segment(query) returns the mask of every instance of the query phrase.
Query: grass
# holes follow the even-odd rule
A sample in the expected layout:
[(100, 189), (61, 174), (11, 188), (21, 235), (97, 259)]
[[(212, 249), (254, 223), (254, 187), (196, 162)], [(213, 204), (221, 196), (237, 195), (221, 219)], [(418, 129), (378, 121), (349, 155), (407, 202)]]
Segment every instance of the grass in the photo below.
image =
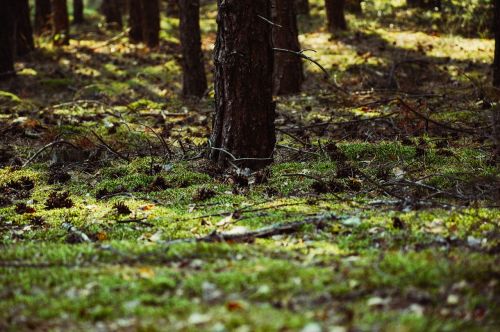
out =
[[(42, 330), (191, 331), (497, 331), (499, 324), (499, 282), (500, 213), (497, 202), (499, 170), (491, 158), (493, 143), (489, 136), (489, 115), (500, 99), (488, 85), (494, 44), (484, 31), (469, 37), (468, 26), (452, 28), (453, 18), (445, 22), (439, 13), (407, 9), (401, 1), (365, 1), (363, 16), (348, 15), (350, 30), (332, 36), (325, 31), (322, 1), (313, 0), (310, 18), (300, 18), (302, 47), (315, 49), (314, 57), (327, 68), (335, 82), (350, 92), (347, 96), (332, 87), (311, 64), (305, 63), (307, 79), (302, 94), (277, 98), (278, 144), (274, 163), (265, 171), (248, 177), (221, 171), (204, 159), (194, 158), (204, 152), (213, 106), (213, 91), (202, 101), (182, 100), (177, 18), (162, 18), (162, 47), (149, 51), (142, 45), (130, 45), (125, 37), (106, 43), (118, 33), (105, 30), (100, 16), (89, 6), (89, 24), (73, 28), (71, 45), (57, 50), (41, 37), (35, 55), (18, 63), (19, 78), (0, 84), (0, 164), (0, 331)], [(304, 225), (298, 232), (245, 242), (202, 243), (189, 240), (215, 232), (243, 232), (330, 214), (338, 218), (319, 227)], [(211, 55), (216, 31), (214, 3), (202, 6), (203, 49), (211, 82)], [(19, 166), (46, 144), (59, 139), (72, 143), (45, 150), (24, 167)], [(452, 131), (407, 111), (396, 98), (402, 98), (422, 116), (457, 129)], [(65, 201), (54, 197), (66, 192), (71, 208), (56, 207)], [(393, 65), (396, 87), (387, 85)], [(464, 23), (475, 18), (468, 14), (462, 17)], [(78, 232), (83, 232), (91, 241), (83, 241)], [(406, 58), (421, 61), (398, 64)], [(69, 224), (79, 231), (67, 231)]]

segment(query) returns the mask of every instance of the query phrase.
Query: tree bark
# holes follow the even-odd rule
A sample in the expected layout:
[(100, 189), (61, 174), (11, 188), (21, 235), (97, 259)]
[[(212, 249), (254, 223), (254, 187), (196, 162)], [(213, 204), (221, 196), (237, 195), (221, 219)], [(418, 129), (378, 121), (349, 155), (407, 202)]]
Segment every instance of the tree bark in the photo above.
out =
[(122, 16), (120, 3), (116, 0), (103, 0), (101, 10), (105, 17), (105, 21), (108, 26), (115, 27), (121, 29), (123, 25), (122, 22)]
[(295, 6), (297, 14), (309, 16), (310, 14), (310, 9), (309, 0), (295, 0)]
[(167, 17), (176, 18), (178, 18), (180, 14), (179, 5), (179, 0), (167, 0), (166, 7), (166, 13)]
[(345, 0), (325, 0), (325, 4), (326, 12), (327, 16), (328, 28), (330, 32), (334, 32), (338, 30), (347, 30), (347, 21), (346, 23), (344, 8), (345, 10)]
[(130, 42), (134, 43), (138, 43), (143, 41), (142, 14), (141, 4), (141, 0), (130, 0), (129, 5), (129, 38)]
[(52, 20), (53, 40), (55, 45), (65, 45), (69, 44), (69, 21), (67, 5), (67, 0), (52, 0), (51, 4), (52, 10)]
[(494, 21), (495, 43), (495, 48), (493, 69), (493, 86), (500, 88), (500, 0), (494, 0)]
[(159, 0), (141, 0), (142, 15), (142, 19), (143, 39), (147, 46), (151, 48), (156, 48), (159, 44), (160, 20), (160, 15)]
[(230, 163), (253, 169), (259, 168), (271, 163), (276, 140), (274, 123), (275, 117), (275, 106), (272, 99), (273, 82), (272, 78), (274, 54), (272, 48), (272, 26), (261, 17), (269, 19), (271, 15), (271, 5), (269, 0), (218, 0), (218, 15), (217, 19), (218, 27), (214, 58), (215, 68), (215, 95), (216, 111), (210, 143), (210, 158), (220, 166), (227, 167)]
[(17, 0), (16, 3), (17, 8), (16, 13), (17, 22), (16, 23), (16, 54), (19, 56), (23, 56), (28, 54), (34, 50), (33, 30), (31, 24), (29, 3), (28, 0)]
[(35, 31), (37, 34), (41, 34), (47, 31), (51, 31), (51, 15), (52, 11), (51, 4), (51, 0), (35, 0)]
[(202, 48), (201, 47), (201, 34), (199, 21), (200, 17), (200, 5), (199, 0), (179, 0), (180, 14), (180, 39), (182, 48), (183, 86), (183, 95), (187, 96), (202, 97), (205, 93), (207, 89), (207, 82), (205, 74)]
[[(273, 27), (273, 39), (274, 47), (298, 52), (300, 51), (300, 43), (298, 37), (298, 29), (294, 3), (287, 0), (274, 0), (273, 21), (282, 27)], [(294, 54), (276, 51), (274, 59), (275, 63), (274, 68), (274, 93), (278, 95), (283, 95), (299, 93), (304, 78), (302, 62), (301, 58)]]
[(80, 24), (84, 23), (84, 5), (83, 0), (73, 0), (73, 23), (76, 24)]
[(6, 79), (15, 75), (14, 64), (15, 40), (15, 4), (17, 0), (5, 0), (0, 11), (0, 80)]

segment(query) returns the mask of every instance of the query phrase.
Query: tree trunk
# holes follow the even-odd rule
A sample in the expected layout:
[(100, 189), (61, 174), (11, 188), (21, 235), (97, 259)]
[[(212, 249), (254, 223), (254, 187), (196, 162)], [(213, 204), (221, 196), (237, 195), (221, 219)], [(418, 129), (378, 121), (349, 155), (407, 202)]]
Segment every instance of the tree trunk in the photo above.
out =
[(346, 3), (346, 10), (353, 13), (358, 14), (362, 14), (362, 8), (361, 4), (362, 0), (347, 0)]
[(123, 27), (122, 21), (122, 16), (120, 3), (116, 0), (103, 0), (101, 10), (105, 18), (106, 25), (120, 29)]
[[(298, 37), (298, 29), (294, 3), (287, 0), (274, 0), (273, 21), (282, 27), (273, 27), (273, 39), (274, 47), (277, 48), (299, 52), (300, 50), (300, 45)], [(274, 78), (274, 93), (278, 95), (283, 95), (299, 93), (304, 78), (302, 62), (301, 58), (294, 54), (284, 52), (276, 51), (274, 59), (275, 63), (273, 76)]]
[(304, 15), (309, 16), (310, 12), (309, 0), (295, 0), (295, 3), (296, 13), (300, 15)]
[(35, 0), (35, 31), (37, 34), (41, 34), (44, 32), (51, 30), (51, 15), (52, 11), (51, 6), (51, 0)]
[(147, 46), (151, 48), (156, 48), (159, 44), (160, 20), (160, 15), (159, 0), (142, 0), (141, 3), (142, 12), (143, 34), (143, 39)]
[(494, 21), (495, 43), (495, 47), (493, 71), (493, 85), (498, 88), (500, 88), (500, 0), (494, 0)]
[(325, 0), (325, 4), (326, 12), (327, 16), (328, 28), (330, 32), (334, 32), (338, 30), (346, 30), (347, 26), (344, 9), (345, 7), (345, 0)]
[(407, 0), (406, 2), (408, 7), (415, 7), (425, 9), (433, 9), (437, 8), (438, 10), (441, 9), (441, 0)]
[(141, 4), (141, 0), (130, 0), (129, 5), (129, 38), (130, 42), (134, 43), (138, 43), (143, 41), (142, 14)]
[(0, 80), (15, 76), (14, 63), (15, 41), (15, 10), (16, 0), (5, 0), (0, 11)]
[(272, 26), (262, 18), (271, 18), (271, 5), (269, 0), (218, 0), (218, 29), (214, 55), (215, 71), (215, 97), (216, 111), (210, 143), (210, 156), (218, 165), (225, 167), (232, 163), (242, 167), (259, 168), (271, 163), (276, 140), (274, 123), (275, 117), (275, 106), (272, 99), (273, 82), (272, 78), (274, 54), (272, 48)]
[(201, 36), (199, 20), (200, 18), (199, 11), (200, 7), (199, 0), (179, 0), (180, 12), (180, 39), (182, 48), (183, 86), (183, 96), (189, 96), (202, 97), (205, 93), (207, 89), (207, 82), (204, 68), (203, 53), (201, 47)]
[(69, 44), (69, 22), (67, 4), (67, 0), (52, 0), (51, 4), (52, 10), (52, 21), (53, 39), (55, 45), (65, 45)]
[(73, 23), (76, 24), (80, 24), (84, 23), (84, 5), (83, 0), (73, 0)]
[(16, 3), (17, 8), (16, 13), (17, 22), (16, 23), (16, 54), (19, 56), (23, 56), (28, 54), (34, 50), (33, 30), (31, 24), (29, 3), (28, 0), (17, 0)]
[(180, 14), (179, 7), (179, 0), (167, 0), (166, 7), (166, 13), (167, 17), (176, 18), (178, 18)]

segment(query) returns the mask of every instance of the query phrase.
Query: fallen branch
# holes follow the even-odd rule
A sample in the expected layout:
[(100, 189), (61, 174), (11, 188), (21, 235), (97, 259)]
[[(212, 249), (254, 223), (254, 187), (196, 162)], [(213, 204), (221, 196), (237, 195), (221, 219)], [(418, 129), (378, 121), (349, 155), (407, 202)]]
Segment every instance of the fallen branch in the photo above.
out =
[(339, 220), (338, 216), (331, 214), (321, 214), (301, 221), (275, 224), (270, 226), (247, 232), (241, 233), (234, 233), (222, 232), (220, 233), (215, 230), (206, 236), (197, 238), (179, 239), (166, 242), (165, 245), (171, 245), (179, 243), (189, 243), (193, 242), (197, 243), (202, 242), (206, 243), (221, 242), (251, 242), (258, 238), (269, 238), (276, 235), (291, 234), (300, 231), (301, 228), (306, 225), (313, 225), (317, 227), (321, 226), (330, 222)]
[(54, 146), (59, 145), (64, 145), (62, 144), (68, 145), (77, 150), (80, 149), (73, 144), (67, 141), (63, 140), (59, 140), (50, 143), (46, 145), (40, 149), (22, 165), (22, 168), (26, 167), (28, 165), (34, 160), (42, 153), (46, 150)]
[(88, 235), (81, 231), (77, 228), (71, 224), (66, 222), (62, 224), (62, 228), (66, 230), (69, 233), (74, 235), (83, 242), (88, 242), (86, 243), (92, 242), (88, 236)]

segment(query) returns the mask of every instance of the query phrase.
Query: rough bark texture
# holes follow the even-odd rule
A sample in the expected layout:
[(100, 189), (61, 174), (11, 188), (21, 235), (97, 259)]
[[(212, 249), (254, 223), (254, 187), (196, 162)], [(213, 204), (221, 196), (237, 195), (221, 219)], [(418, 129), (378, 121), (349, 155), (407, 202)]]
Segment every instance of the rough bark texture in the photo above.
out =
[(180, 39), (182, 48), (183, 86), (183, 96), (189, 96), (202, 97), (205, 93), (207, 89), (207, 82), (205, 74), (203, 56), (201, 45), (201, 35), (199, 21), (200, 17), (199, 12), (200, 7), (199, 0), (179, 0), (180, 12)]
[(18, 0), (4, 0), (2, 10), (0, 10), (0, 80), (13, 76), (15, 73), (14, 69), (15, 35), (15, 2)]
[(141, 0), (130, 0), (129, 5), (129, 40), (133, 43), (138, 43), (143, 41), (143, 37), (142, 18)]
[(344, 9), (345, 7), (345, 0), (325, 0), (325, 5), (328, 25), (328, 29), (332, 32), (339, 30), (346, 30), (347, 26)]
[(69, 21), (67, 5), (67, 0), (52, 0), (51, 4), (52, 8), (52, 23), (54, 43), (56, 45), (67, 45), (69, 42)]
[(16, 9), (16, 54), (19, 56), (23, 56), (28, 54), (34, 50), (33, 30), (31, 24), (29, 3), (28, 0), (17, 0), (16, 3), (17, 8)]
[(73, 23), (77, 24), (81, 24), (84, 23), (84, 5), (83, 0), (73, 0)]
[(51, 5), (51, 0), (35, 0), (35, 31), (38, 35), (51, 30), (51, 16), (52, 12)]
[(167, 0), (166, 7), (166, 13), (167, 17), (177, 18), (180, 14), (179, 5), (179, 0)]
[(309, 15), (310, 13), (310, 11), (309, 0), (295, 0), (295, 6), (297, 14), (302, 15)]
[(141, 0), (143, 31), (143, 40), (149, 48), (153, 48), (159, 46), (160, 17), (159, 0)]
[(106, 24), (113, 27), (113, 26), (117, 28), (122, 28), (123, 24), (122, 23), (122, 19), (121, 6), (119, 1), (115, 0), (103, 0), (102, 6), (101, 9), (102, 12), (105, 17)]
[(494, 0), (494, 21), (495, 43), (495, 47), (494, 62), (493, 69), (494, 67), (493, 80), (493, 86), (500, 88), (500, 0)]
[[(273, 21), (282, 27), (273, 27), (273, 39), (274, 47), (298, 52), (300, 49), (300, 45), (298, 37), (298, 29), (294, 3), (288, 0), (274, 0)], [(292, 94), (300, 92), (301, 85), (304, 79), (302, 62), (301, 58), (294, 54), (276, 51), (275, 53), (274, 78), (274, 93), (278, 95), (283, 95)]]
[(216, 110), (210, 142), (211, 150), (210, 157), (221, 166), (225, 167), (232, 163), (242, 167), (247, 167), (254, 169), (262, 167), (272, 162), (272, 156), (276, 140), (274, 123), (275, 117), (275, 106), (272, 99), (273, 79), (272, 81), (273, 63), (272, 36), (271, 25), (260, 17), (271, 18), (271, 5), (269, 0), (218, 0), (219, 11), (217, 20), (218, 28), (214, 57), (215, 69), (215, 94)]

